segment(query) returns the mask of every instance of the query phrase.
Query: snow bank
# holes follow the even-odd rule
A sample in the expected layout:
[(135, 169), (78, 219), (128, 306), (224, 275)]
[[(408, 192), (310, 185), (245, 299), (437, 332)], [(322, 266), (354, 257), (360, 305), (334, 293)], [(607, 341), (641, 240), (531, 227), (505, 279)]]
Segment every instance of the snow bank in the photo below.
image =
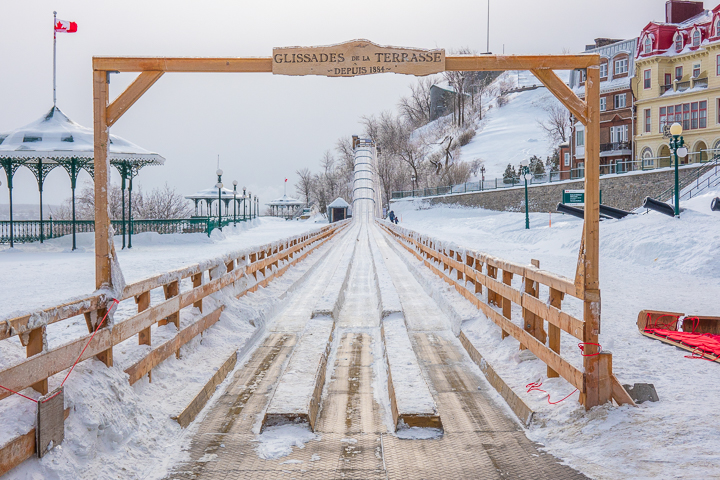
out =
[[(313, 440), (320, 440), (321, 436), (312, 432), (306, 424), (288, 424), (268, 427), (259, 435), (255, 439), (258, 444), (255, 449), (259, 458), (266, 460), (271, 460), (281, 458), (291, 454), (294, 446), (302, 450), (306, 443)], [(302, 463), (302, 461), (296, 460), (289, 460), (282, 463)], [(311, 461), (320, 460), (319, 455), (317, 459), (312, 458)]]
[[(718, 188), (681, 204), (686, 209), (678, 220), (654, 212), (600, 223), (600, 285), (602, 297), (602, 326), (600, 340), (604, 350), (613, 352), (613, 370), (622, 383), (654, 383), (661, 401), (641, 404), (639, 408), (599, 406), (586, 413), (575, 395), (556, 405), (549, 405), (545, 394), (526, 391), (525, 385), (539, 380), (555, 402), (575, 389), (561, 378), (547, 379), (545, 364), (518, 350), (518, 342), (511, 337), (501, 340), (500, 328), (482, 316), (463, 325), (463, 331), (508, 385), (536, 412), (527, 434), (533, 440), (543, 443), (548, 451), (593, 478), (706, 478), (715, 476), (720, 440), (714, 431), (712, 398), (720, 396), (720, 384), (714, 381), (719, 365), (685, 358), (686, 352), (639, 335), (635, 324), (639, 310), (652, 309), (719, 316), (717, 300), (720, 296), (720, 257), (716, 252), (720, 239), (720, 214), (709, 211), (709, 201), (720, 193)], [(456, 243), (520, 263), (527, 263), (533, 258), (541, 260), (541, 268), (573, 278), (583, 223), (575, 218), (553, 215), (552, 227), (548, 226), (548, 214), (530, 214), (531, 230), (524, 229), (524, 214), (442, 206), (416, 211), (408, 201), (394, 209), (403, 217), (404, 226), (449, 243)], [(457, 308), (474, 307), (426, 269), (424, 275)], [(561, 347), (564, 358), (577, 366), (583, 365), (576, 340), (563, 333)], [(566, 297), (562, 309), (582, 319), (582, 303)], [(519, 319), (522, 311), (514, 305), (513, 319)], [(541, 289), (541, 300), (547, 300), (547, 289)]]

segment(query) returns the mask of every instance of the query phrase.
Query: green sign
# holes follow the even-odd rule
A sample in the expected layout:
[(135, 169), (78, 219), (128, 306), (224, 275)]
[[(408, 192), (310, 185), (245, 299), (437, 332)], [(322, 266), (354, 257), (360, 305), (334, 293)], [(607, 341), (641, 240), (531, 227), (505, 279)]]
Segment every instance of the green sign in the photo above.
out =
[[(563, 190), (562, 203), (567, 204), (584, 204), (584, 190)], [(600, 191), (600, 203), (602, 203), (602, 191)]]

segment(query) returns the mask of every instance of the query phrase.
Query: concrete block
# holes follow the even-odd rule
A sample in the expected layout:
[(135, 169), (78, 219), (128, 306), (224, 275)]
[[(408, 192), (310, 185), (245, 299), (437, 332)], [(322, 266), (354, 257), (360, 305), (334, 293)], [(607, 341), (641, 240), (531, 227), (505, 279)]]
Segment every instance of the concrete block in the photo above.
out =
[(648, 401), (655, 402), (659, 401), (659, 398), (653, 384), (641, 383), (636, 383), (632, 386), (628, 385), (622, 385), (634, 401), (638, 404)]

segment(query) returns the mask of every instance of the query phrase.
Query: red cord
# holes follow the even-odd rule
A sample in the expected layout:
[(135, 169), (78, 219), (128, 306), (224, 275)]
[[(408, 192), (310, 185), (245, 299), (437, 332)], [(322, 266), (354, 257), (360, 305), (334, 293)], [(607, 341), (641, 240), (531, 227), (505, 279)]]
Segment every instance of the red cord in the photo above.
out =
[[(581, 351), (581, 355), (585, 357), (589, 357), (593, 356), (600, 355), (602, 351), (602, 347), (599, 343), (587, 342), (582, 342), (578, 344), (578, 346)], [(584, 351), (584, 345), (594, 345), (598, 347), (598, 352), (593, 354), (585, 354)]]
[(579, 390), (577, 388), (572, 392), (562, 399), (555, 402), (550, 401), (550, 394), (546, 391), (538, 387), (542, 387), (542, 382), (538, 381), (539, 382), (534, 382), (526, 385), (527, 393), (529, 393), (533, 391), (537, 391), (542, 392), (547, 394), (547, 399), (548, 403), (552, 405), (557, 404), (563, 401), (568, 398)]
[[(91, 336), (78, 357), (62, 382), (60, 387), (62, 387), (82, 356), (97, 332), (104, 322), (115, 304), (119, 304), (119, 301), (117, 299), (113, 299), (113, 304), (108, 310), (102, 320), (98, 325)], [(7, 390), (22, 397), (37, 403), (38, 401), (1, 385), (0, 384), (0, 388)], [(48, 401), (58, 395), (61, 392), (59, 391), (52, 396), (42, 401), (44, 403)]]

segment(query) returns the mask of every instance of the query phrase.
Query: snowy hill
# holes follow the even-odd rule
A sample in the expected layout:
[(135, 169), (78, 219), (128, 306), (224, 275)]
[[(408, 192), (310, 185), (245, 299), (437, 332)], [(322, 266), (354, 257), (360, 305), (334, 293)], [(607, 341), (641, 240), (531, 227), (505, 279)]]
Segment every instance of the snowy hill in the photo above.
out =
[[(476, 135), (470, 143), (462, 148), (462, 160), (470, 161), (480, 157), (484, 162), (486, 178), (500, 178), (509, 162), (515, 166), (522, 160), (534, 155), (544, 158), (552, 154), (553, 146), (538, 123), (538, 120), (543, 120), (547, 115), (543, 108), (557, 100), (544, 86), (534, 90), (512, 93), (507, 96), (508, 102), (502, 107), (497, 107), (497, 99), (493, 99)], [(511, 77), (518, 87), (541, 83), (528, 72), (507, 72), (506, 76)], [(567, 77), (567, 72), (559, 72), (566, 74), (560, 78)]]

